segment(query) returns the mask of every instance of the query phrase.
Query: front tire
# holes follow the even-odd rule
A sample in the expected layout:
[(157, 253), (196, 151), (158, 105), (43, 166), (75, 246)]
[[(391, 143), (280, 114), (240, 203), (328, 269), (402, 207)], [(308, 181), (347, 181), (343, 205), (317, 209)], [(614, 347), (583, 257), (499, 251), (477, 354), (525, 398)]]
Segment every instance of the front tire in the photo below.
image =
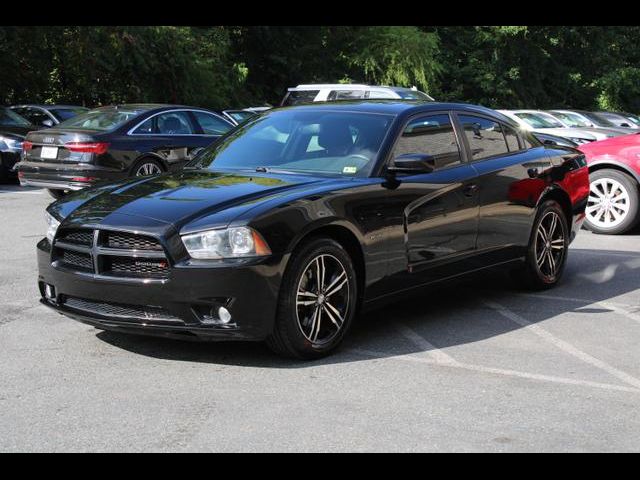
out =
[(535, 220), (528, 247), (524, 266), (515, 272), (517, 278), (524, 287), (534, 290), (542, 290), (554, 287), (560, 280), (564, 272), (566, 264), (570, 237), (567, 219), (560, 205), (555, 200), (548, 200), (541, 205)]
[(586, 213), (585, 227), (597, 234), (622, 234), (632, 229), (640, 220), (640, 205), (638, 185), (633, 178), (626, 174), (613, 169), (601, 169), (590, 174), (590, 193)]
[(297, 248), (290, 260), (282, 281), (274, 330), (265, 342), (275, 353), (288, 357), (303, 359), (313, 359), (325, 356), (338, 347), (352, 324), (356, 311), (357, 287), (356, 274), (351, 257), (339, 243), (329, 238), (314, 238)]

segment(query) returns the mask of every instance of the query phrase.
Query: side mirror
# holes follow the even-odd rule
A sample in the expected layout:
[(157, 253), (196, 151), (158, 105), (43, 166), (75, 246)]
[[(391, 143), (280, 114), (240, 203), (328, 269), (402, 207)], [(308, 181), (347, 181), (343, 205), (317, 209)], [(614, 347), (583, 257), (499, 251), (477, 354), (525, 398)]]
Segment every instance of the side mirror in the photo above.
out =
[(632, 126), (627, 123), (621, 123), (620, 126), (623, 127), (629, 128)]
[(53, 127), (54, 124), (52, 120), (50, 119), (46, 119), (41, 122), (41, 125), (48, 128)]
[(428, 154), (416, 153), (409, 153), (395, 157), (393, 164), (387, 167), (387, 171), (394, 173), (398, 172), (403, 173), (417, 174), (422, 173), (432, 173), (435, 169), (435, 161), (434, 157)]

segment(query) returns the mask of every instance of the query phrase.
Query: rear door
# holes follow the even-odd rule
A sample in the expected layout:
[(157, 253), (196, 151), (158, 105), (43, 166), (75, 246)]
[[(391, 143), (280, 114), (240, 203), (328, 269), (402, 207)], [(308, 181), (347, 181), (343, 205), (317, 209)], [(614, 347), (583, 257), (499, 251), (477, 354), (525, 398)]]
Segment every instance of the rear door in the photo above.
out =
[(512, 128), (494, 118), (473, 112), (458, 112), (456, 116), (468, 154), (469, 162), (478, 173), (479, 199), (479, 216), (477, 246), (479, 266), (507, 261), (523, 254), (523, 249), (528, 243), (539, 190), (544, 188), (544, 181), (537, 176), (537, 172), (545, 170), (544, 166), (549, 164), (542, 146), (536, 148)]
[(139, 149), (141, 154), (152, 152), (162, 157), (172, 170), (179, 168), (190, 158), (193, 151), (202, 147), (206, 142), (196, 121), (188, 110), (172, 110), (152, 116), (137, 127), (131, 134), (131, 139), (135, 141), (137, 145), (141, 145), (140, 141), (143, 140), (144, 147)]

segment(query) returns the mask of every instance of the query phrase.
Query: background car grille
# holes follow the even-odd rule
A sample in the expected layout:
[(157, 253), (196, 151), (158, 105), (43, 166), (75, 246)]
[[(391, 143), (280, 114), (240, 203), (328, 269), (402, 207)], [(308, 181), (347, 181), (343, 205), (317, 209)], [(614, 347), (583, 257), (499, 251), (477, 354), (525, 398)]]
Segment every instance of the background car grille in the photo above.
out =
[(145, 250), (162, 251), (162, 247), (158, 241), (152, 238), (151, 238), (129, 233), (117, 232), (105, 232), (106, 239), (105, 243), (109, 248), (130, 249), (138, 249)]
[(153, 237), (125, 232), (119, 232), (104, 230), (97, 231), (89, 229), (67, 229), (59, 232), (55, 240), (52, 255), (52, 261), (54, 265), (75, 271), (109, 276), (160, 279), (167, 278), (169, 274), (169, 263), (161, 243)]
[(183, 323), (181, 319), (171, 314), (161, 307), (155, 307), (121, 304), (91, 300), (74, 297), (66, 297), (63, 305), (68, 308), (90, 314), (108, 317), (118, 317), (122, 319), (133, 319), (157, 321), (178, 321)]

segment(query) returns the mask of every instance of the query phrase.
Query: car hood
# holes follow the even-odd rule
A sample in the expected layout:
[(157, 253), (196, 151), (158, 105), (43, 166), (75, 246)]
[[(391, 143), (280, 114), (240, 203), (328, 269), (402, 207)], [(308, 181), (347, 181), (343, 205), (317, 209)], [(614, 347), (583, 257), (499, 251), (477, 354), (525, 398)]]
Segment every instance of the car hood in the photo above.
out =
[(534, 132), (551, 134), (554, 135), (569, 138), (581, 138), (591, 140), (595, 140), (596, 136), (591, 133), (587, 132), (582, 129), (574, 128), (538, 128), (531, 130)]
[(134, 217), (145, 218), (145, 225), (151, 220), (157, 224), (171, 225), (178, 229), (191, 222), (206, 217), (212, 226), (225, 226), (241, 213), (254, 206), (260, 201), (289, 190), (307, 188), (311, 185), (328, 181), (326, 177), (314, 177), (310, 176), (216, 172), (197, 170), (144, 178), (137, 178), (115, 184), (104, 185), (78, 191), (51, 205), (48, 210), (66, 223), (116, 226), (126, 218), (127, 227), (135, 224)]

